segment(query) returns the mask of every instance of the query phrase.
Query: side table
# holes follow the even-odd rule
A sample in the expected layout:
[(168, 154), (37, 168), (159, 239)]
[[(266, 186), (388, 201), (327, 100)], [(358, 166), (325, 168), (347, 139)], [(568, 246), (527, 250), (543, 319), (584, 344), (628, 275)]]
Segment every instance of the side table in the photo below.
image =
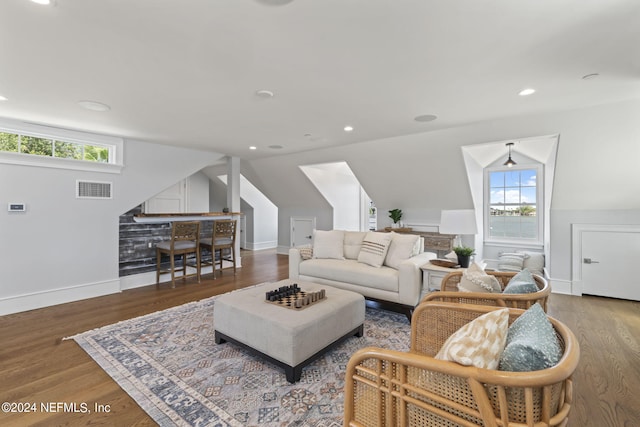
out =
[(420, 267), (422, 271), (423, 275), (423, 292), (429, 292), (435, 290), (440, 290), (441, 288), (442, 279), (448, 274), (455, 271), (463, 270), (463, 268), (452, 268), (437, 266), (428, 262)]

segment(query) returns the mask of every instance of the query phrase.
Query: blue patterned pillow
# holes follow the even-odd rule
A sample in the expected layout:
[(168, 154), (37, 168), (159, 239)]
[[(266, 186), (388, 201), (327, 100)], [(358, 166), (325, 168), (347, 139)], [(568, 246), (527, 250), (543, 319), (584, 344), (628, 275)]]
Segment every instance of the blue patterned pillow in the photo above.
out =
[(562, 350), (554, 329), (540, 305), (536, 303), (513, 322), (508, 331), (506, 344), (500, 360), (499, 369), (503, 371), (523, 372), (540, 370), (552, 367), (558, 363), (562, 356)]
[(539, 289), (535, 282), (534, 278), (529, 270), (525, 268), (517, 274), (512, 277), (505, 288), (503, 293), (512, 294), (516, 294), (533, 293), (539, 291)]

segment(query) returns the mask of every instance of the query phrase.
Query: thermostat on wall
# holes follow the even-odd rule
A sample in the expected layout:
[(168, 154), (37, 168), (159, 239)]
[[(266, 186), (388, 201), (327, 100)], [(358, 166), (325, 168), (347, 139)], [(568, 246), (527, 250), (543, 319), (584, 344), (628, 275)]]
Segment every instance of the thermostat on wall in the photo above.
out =
[(11, 212), (25, 212), (26, 210), (26, 205), (23, 203), (9, 203), (8, 206), (8, 211)]

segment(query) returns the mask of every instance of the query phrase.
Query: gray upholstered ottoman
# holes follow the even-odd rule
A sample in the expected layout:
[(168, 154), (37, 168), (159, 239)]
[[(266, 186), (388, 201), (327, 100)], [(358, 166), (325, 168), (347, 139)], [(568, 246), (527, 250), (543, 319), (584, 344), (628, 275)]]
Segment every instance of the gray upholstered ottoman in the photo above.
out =
[[(215, 339), (218, 344), (228, 341), (252, 350), (278, 366), (284, 367), (287, 380), (292, 383), (300, 380), (303, 367), (336, 344), (353, 335), (362, 336), (365, 311), (364, 297), (358, 293), (307, 282), (285, 280), (280, 282), (264, 284), (224, 294), (215, 299), (214, 317)], [(265, 293), (296, 282), (303, 291), (312, 292), (325, 289), (327, 298), (301, 310), (293, 310), (265, 302)]]

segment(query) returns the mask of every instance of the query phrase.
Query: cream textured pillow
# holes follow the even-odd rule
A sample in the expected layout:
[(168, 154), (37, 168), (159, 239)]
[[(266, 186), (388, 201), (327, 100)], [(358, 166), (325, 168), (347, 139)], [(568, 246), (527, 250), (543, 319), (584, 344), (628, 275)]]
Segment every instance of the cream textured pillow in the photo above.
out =
[(505, 346), (508, 329), (509, 310), (505, 308), (486, 313), (465, 325), (449, 337), (435, 357), (436, 359), (453, 361), (466, 366), (473, 366), (486, 369), (496, 369), (499, 364), (501, 355)]
[(345, 231), (344, 238), (344, 255), (346, 259), (357, 259), (360, 252), (363, 240), (366, 235), (366, 232), (354, 231)]
[(313, 245), (313, 258), (325, 258), (344, 259), (344, 231), (340, 230), (323, 231), (321, 230), (314, 230)]
[(462, 292), (474, 292), (497, 293), (501, 293), (502, 289), (500, 283), (496, 277), (485, 273), (481, 266), (475, 262), (463, 272), (462, 277), (458, 285), (458, 290)]
[(363, 263), (376, 267), (381, 267), (384, 261), (390, 245), (392, 237), (391, 233), (372, 232), (368, 232), (364, 238), (360, 252), (357, 261)]
[(545, 256), (544, 253), (530, 252), (524, 252), (526, 256), (525, 255), (524, 263), (523, 267), (528, 269), (532, 274), (536, 274), (544, 277)]
[(313, 256), (313, 248), (309, 245), (304, 245), (306, 246), (301, 246), (297, 248), (299, 252), (302, 259), (305, 260), (311, 259)]
[(416, 243), (419, 239), (419, 235), (402, 234), (391, 232), (392, 237), (390, 245), (383, 264), (398, 270), (401, 262), (408, 259), (412, 256), (415, 249)]

